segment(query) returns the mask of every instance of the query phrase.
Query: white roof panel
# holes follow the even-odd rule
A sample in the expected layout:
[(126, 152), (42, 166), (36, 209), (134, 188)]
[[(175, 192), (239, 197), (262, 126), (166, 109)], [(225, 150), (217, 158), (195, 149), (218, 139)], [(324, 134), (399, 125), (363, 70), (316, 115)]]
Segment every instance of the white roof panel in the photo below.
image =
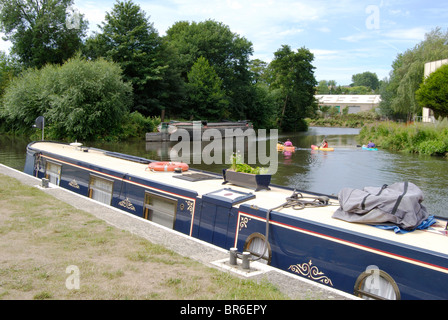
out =
[(326, 104), (335, 103), (348, 103), (369, 104), (378, 104), (381, 100), (381, 99), (380, 95), (315, 95), (315, 98), (321, 103), (328, 103)]

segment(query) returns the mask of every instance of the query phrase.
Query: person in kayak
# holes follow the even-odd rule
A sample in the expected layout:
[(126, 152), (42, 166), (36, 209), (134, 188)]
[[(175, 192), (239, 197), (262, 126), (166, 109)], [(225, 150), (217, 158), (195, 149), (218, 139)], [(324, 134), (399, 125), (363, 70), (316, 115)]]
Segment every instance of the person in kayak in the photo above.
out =
[(375, 148), (375, 144), (371, 141), (369, 141), (368, 145), (367, 143), (367, 148)]
[(322, 148), (328, 148), (328, 142), (325, 140), (324, 139), (320, 146)]
[(292, 142), (288, 139), (287, 140), (284, 144), (284, 146), (293, 146)]

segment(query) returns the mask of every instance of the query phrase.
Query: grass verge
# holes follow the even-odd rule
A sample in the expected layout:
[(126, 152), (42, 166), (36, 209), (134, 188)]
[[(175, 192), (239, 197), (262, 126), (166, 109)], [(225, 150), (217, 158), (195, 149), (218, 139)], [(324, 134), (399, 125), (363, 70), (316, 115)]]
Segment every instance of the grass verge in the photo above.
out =
[(387, 149), (427, 155), (444, 156), (448, 155), (448, 120), (445, 119), (436, 123), (419, 123), (407, 124), (391, 122), (380, 122), (362, 127), (358, 138), (361, 144), (366, 144), (370, 140), (382, 148)]
[(149, 299), (168, 300), (181, 299), (198, 300), (202, 299), (217, 300), (238, 299), (245, 300), (272, 300), (289, 298), (267, 281), (257, 283), (251, 280), (245, 280), (203, 265), (125, 231), (113, 227), (91, 215), (56, 199), (36, 188), (27, 186), (8, 176), (0, 175), (0, 299), (9, 300), (52, 299), (56, 300), (75, 299), (103, 300), (116, 299)]

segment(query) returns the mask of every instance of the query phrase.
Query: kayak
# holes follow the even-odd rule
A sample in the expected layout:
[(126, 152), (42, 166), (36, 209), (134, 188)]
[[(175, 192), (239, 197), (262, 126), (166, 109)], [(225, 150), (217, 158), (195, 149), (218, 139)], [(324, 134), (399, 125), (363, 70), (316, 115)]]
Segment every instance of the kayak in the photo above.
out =
[(376, 148), (369, 148), (365, 145), (363, 145), (362, 148), (364, 150), (374, 151), (378, 151), (378, 149)]
[(319, 147), (315, 145), (311, 145), (311, 149), (313, 150), (328, 151), (334, 151), (334, 148), (325, 148)]
[(295, 147), (293, 146), (285, 146), (281, 144), (277, 144), (277, 150), (280, 151), (294, 152), (295, 151)]

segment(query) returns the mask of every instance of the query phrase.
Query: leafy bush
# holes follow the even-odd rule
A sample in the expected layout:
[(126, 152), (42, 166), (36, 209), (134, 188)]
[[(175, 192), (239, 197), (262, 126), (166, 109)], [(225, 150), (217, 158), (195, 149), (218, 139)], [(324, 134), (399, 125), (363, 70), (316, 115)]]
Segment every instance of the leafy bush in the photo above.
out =
[[(372, 123), (375, 121), (377, 121), (379, 116), (375, 112), (369, 111), (360, 112), (355, 114), (338, 114), (334, 116), (327, 118), (323, 118), (307, 119), (308, 124), (311, 126), (323, 126), (340, 127), (359, 128), (363, 127), (367, 123)], [(348, 110), (348, 108), (344, 108), (343, 111)], [(325, 108), (326, 107), (321, 107), (321, 110)]]
[[(6, 88), (0, 113), (5, 122), (5, 131), (20, 132), (20, 133), (30, 131), (33, 124), (37, 116), (44, 114), (47, 104), (44, 94), (44, 88), (41, 73), (34, 69), (30, 69), (25, 71), (19, 76), (11, 81), (10, 85)], [(48, 78), (52, 78), (50, 74)]]
[(437, 140), (429, 140), (427, 141), (422, 141), (418, 146), (418, 152), (422, 154), (433, 155), (439, 154), (443, 154), (448, 151), (447, 146), (443, 141)]
[(144, 136), (148, 132), (152, 132), (156, 131), (157, 126), (161, 123), (160, 117), (145, 117), (139, 112), (136, 111), (131, 113), (126, 116), (122, 125), (121, 128), (122, 129), (119, 135), (120, 140), (121, 139), (136, 138), (140, 138)]
[(435, 71), (428, 76), (423, 82), (418, 89), (415, 94), (416, 98), (420, 105), (425, 106), (429, 108), (434, 112), (435, 116), (448, 116), (448, 88), (446, 85), (448, 78), (448, 65), (443, 65)]
[(32, 126), (36, 117), (43, 115), (46, 120), (46, 137), (52, 139), (73, 139), (83, 140), (100, 139), (115, 133), (120, 128), (132, 102), (132, 86), (122, 80), (121, 69), (115, 64), (102, 59), (94, 61), (88, 61), (79, 57), (71, 59), (62, 66), (48, 65), (39, 70), (32, 69), (25, 72), (11, 83), (4, 95), (2, 115), (13, 131), (25, 131)]
[(370, 140), (374, 141), (376, 145), (386, 149), (431, 155), (442, 155), (448, 152), (448, 121), (443, 120), (433, 124), (416, 123), (411, 125), (402, 124), (391, 122), (382, 122), (369, 125), (362, 128), (358, 137), (359, 142), (363, 144)]

